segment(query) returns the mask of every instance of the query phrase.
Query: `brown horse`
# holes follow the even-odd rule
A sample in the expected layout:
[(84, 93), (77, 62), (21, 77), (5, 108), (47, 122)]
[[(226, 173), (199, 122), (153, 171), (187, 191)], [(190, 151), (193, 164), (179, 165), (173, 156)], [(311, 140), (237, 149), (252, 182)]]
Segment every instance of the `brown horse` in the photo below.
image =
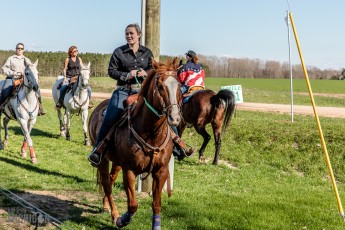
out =
[(230, 123), (231, 118), (235, 108), (235, 96), (232, 91), (223, 89), (216, 94), (213, 90), (202, 90), (197, 92), (184, 104), (182, 108), (182, 112), (184, 120), (180, 123), (179, 128), (180, 137), (181, 136), (187, 125), (194, 126), (195, 130), (203, 137), (203, 143), (199, 151), (199, 159), (201, 162), (205, 162), (204, 156), (204, 152), (207, 145), (211, 137), (206, 130), (205, 127), (207, 124), (211, 123), (213, 131), (215, 143), (215, 156), (213, 162), (214, 165), (218, 164), (219, 155), (221, 144), (221, 137), (222, 133), (227, 129)]
[[(169, 125), (177, 126), (181, 120), (180, 109), (179, 104), (181, 100), (180, 84), (178, 80), (176, 70), (178, 66), (178, 60), (176, 57), (173, 61), (167, 60), (167, 63), (158, 63), (153, 60), (153, 65), (156, 70), (149, 71), (148, 75), (144, 81), (136, 102), (134, 106), (130, 106), (127, 113), (127, 117), (122, 124), (118, 125), (111, 136), (107, 149), (98, 168), (98, 182), (102, 185), (105, 195), (103, 201), (103, 206), (105, 210), (109, 210), (113, 219), (116, 223), (117, 227), (124, 227), (130, 223), (134, 214), (137, 210), (138, 204), (136, 200), (135, 189), (136, 176), (145, 172), (152, 175), (153, 181), (152, 185), (153, 199), (152, 205), (153, 215), (152, 229), (160, 229), (161, 194), (163, 186), (169, 175), (169, 170), (168, 165), (172, 154), (173, 144)], [(112, 186), (121, 168), (123, 172), (123, 181), (124, 187), (127, 197), (127, 212), (120, 217), (112, 196)], [(93, 112), (89, 120), (89, 124), (90, 136), (93, 143), (100, 125), (102, 115), (107, 102), (103, 101)], [(113, 163), (111, 172), (109, 174), (109, 161)], [(134, 107), (131, 112), (130, 107)]]

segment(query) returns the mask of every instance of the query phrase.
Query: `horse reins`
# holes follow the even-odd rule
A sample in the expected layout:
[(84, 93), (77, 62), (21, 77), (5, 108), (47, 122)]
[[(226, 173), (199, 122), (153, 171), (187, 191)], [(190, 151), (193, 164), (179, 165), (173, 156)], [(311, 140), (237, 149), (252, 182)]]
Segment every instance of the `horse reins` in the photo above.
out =
[(160, 76), (164, 76), (171, 75), (175, 76), (177, 75), (176, 71), (167, 71), (166, 73), (157, 75), (155, 81), (155, 86), (154, 93), (157, 92), (159, 100), (160, 100), (160, 104), (162, 105), (163, 109), (161, 114), (159, 114), (157, 110), (147, 101), (145, 97), (144, 98), (145, 104), (154, 114), (160, 118), (165, 115), (168, 111), (168, 109), (174, 105), (181, 106), (178, 104), (171, 104), (167, 106), (166, 105), (163, 99), (163, 98), (157, 89), (157, 83)]
[[(87, 101), (87, 99), (83, 101), (84, 102), (80, 104), (75, 98), (74, 92), (75, 93), (73, 89), (72, 91), (72, 97), (75, 104), (79, 106), (79, 110), (78, 114), (80, 114), (81, 108), (81, 107), (85, 105)], [(79, 81), (81, 73), (78, 74), (78, 78), (77, 80), (79, 86)], [(86, 89), (87, 87), (87, 86), (85, 87), (80, 87)], [(81, 69), (84, 70), (88, 70), (86, 69)]]
[[(35, 108), (30, 112), (25, 106), (22, 102), (23, 101), (19, 100), (19, 96), (17, 94), (16, 98), (17, 96), (17, 101), (29, 115), (30, 119), (31, 120), (33, 116), (32, 113), (36, 110), (39, 103), (37, 93), (35, 93), (35, 95), (37, 102)], [(21, 86), (17, 88), (19, 92), (19, 89), (23, 86), (27, 87), (29, 89), (33, 88), (28, 85), (26, 85), (24, 79), (23, 82)], [(27, 76), (23, 75), (20, 75), (20, 78), (16, 78), (18, 79), (22, 79)]]
[[(153, 156), (151, 159), (150, 169), (148, 173), (145, 177), (141, 178), (141, 180), (145, 180), (151, 173), (153, 169), (154, 161), (154, 159), (159, 152), (165, 148), (171, 138), (171, 134), (170, 129), (168, 124), (167, 127), (167, 134), (164, 141), (160, 146), (156, 147), (149, 144), (142, 138), (140, 136), (134, 129), (130, 119), (130, 105), (128, 108), (128, 126), (131, 132), (140, 144), (141, 144), (153, 152)], [(165, 103), (162, 96), (157, 89), (157, 84), (159, 77), (163, 75), (161, 74), (162, 75), (157, 75), (155, 79), (155, 86), (154, 93), (157, 92), (160, 102), (163, 108), (162, 114), (159, 114), (157, 110), (151, 105), (149, 103), (144, 96), (145, 105), (159, 118), (165, 116), (165, 120), (167, 117), (167, 112), (170, 107), (177, 104), (171, 104), (167, 107)], [(163, 76), (172, 75), (176, 76), (178, 74), (174, 71), (169, 71), (163, 74), (165, 75)]]

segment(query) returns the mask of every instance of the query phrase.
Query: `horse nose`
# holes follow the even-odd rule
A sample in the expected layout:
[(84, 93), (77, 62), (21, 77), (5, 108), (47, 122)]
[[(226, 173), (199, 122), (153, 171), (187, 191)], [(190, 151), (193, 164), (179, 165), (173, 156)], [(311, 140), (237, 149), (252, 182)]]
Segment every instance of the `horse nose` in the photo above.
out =
[(168, 120), (170, 125), (173, 126), (178, 126), (181, 121), (181, 116), (177, 114), (178, 115), (169, 115)]

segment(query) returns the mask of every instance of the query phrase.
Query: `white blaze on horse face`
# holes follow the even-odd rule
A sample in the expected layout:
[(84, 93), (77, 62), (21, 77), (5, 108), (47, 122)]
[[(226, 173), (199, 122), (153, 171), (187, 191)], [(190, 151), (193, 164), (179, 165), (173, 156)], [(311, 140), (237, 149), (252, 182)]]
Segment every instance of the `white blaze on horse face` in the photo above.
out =
[(181, 119), (181, 117), (179, 111), (177, 96), (177, 91), (181, 89), (179, 89), (179, 84), (176, 78), (171, 76), (167, 78), (164, 83), (166, 86), (169, 92), (169, 98), (171, 105), (171, 112), (168, 117), (168, 121), (170, 125), (176, 126), (180, 123)]

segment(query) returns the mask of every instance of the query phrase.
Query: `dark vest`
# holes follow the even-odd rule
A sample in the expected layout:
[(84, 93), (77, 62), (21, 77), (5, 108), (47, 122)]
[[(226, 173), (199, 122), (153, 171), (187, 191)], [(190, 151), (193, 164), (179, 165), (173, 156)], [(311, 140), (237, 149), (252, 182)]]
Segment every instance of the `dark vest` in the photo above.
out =
[(71, 77), (74, 76), (79, 75), (81, 66), (80, 65), (79, 57), (77, 57), (75, 63), (71, 58), (70, 56), (69, 59), (66, 72), (67, 77)]

